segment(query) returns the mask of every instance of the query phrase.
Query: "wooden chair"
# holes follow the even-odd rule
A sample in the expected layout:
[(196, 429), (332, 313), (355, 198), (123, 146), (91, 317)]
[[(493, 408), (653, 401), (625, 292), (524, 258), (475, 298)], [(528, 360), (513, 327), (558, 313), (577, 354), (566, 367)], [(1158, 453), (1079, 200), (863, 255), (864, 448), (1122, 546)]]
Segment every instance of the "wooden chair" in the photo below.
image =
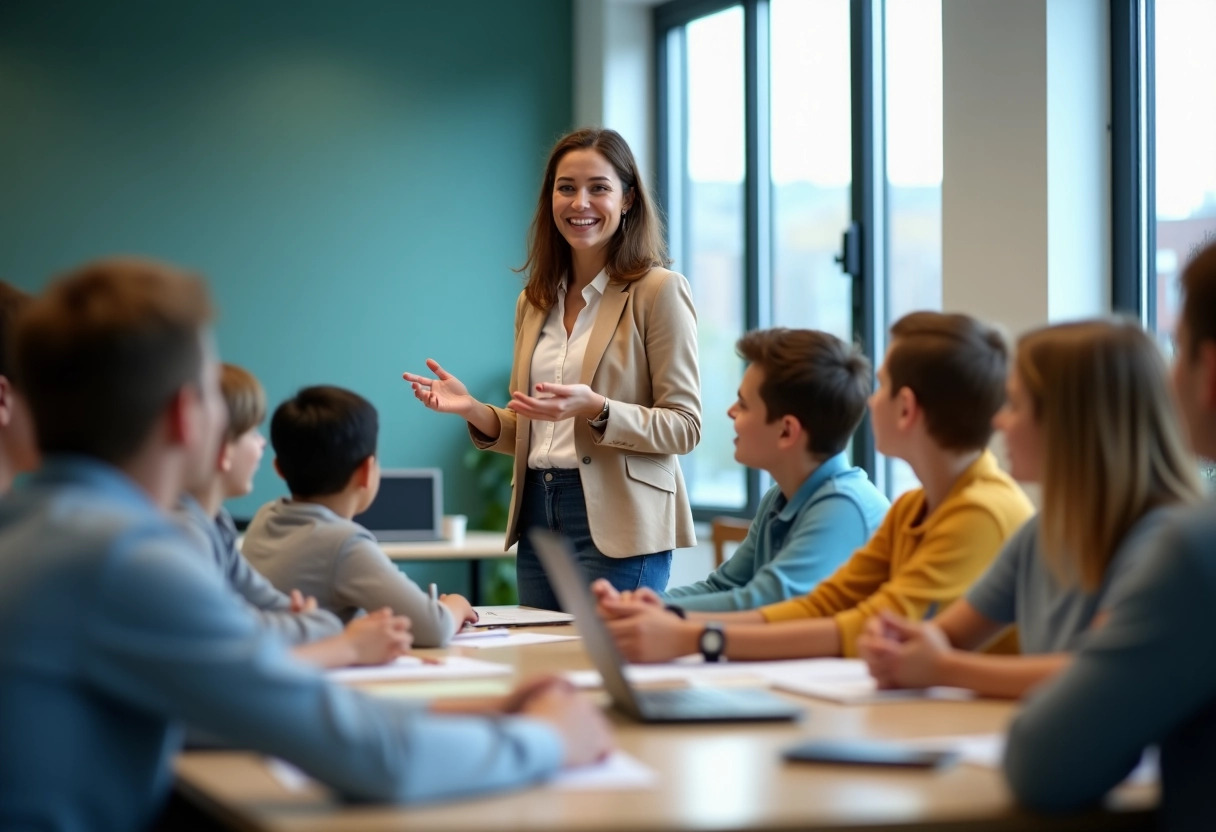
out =
[(744, 540), (750, 525), (750, 521), (739, 518), (727, 516), (720, 516), (713, 518), (711, 525), (711, 535), (714, 551), (715, 569), (723, 564), (725, 557), (725, 543), (730, 542), (740, 542)]

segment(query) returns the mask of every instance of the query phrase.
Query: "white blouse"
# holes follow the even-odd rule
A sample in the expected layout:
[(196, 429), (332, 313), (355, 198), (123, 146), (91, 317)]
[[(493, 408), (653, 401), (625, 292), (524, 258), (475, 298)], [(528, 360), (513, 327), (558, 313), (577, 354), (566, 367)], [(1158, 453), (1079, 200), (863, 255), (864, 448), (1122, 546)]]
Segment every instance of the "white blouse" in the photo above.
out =
[[(579, 313), (568, 338), (564, 326), (564, 305), (567, 283), (563, 280), (557, 295), (557, 301), (550, 311), (540, 334), (531, 362), (529, 395), (535, 395), (535, 386), (540, 383), (579, 384), (587, 344), (602, 296), (609, 280), (606, 270), (602, 270), (582, 292), (586, 305)], [(530, 439), (528, 467), (534, 469), (579, 467), (574, 435), (574, 418), (555, 422), (534, 420), (530, 422)]]

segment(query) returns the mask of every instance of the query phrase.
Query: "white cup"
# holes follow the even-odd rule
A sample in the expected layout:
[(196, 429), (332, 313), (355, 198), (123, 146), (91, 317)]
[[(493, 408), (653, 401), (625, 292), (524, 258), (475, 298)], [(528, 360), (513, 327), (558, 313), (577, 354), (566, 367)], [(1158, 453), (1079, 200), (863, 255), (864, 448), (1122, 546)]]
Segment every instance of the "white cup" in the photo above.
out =
[(442, 522), (442, 534), (444, 539), (456, 546), (463, 545), (466, 534), (468, 519), (467, 515), (444, 515)]

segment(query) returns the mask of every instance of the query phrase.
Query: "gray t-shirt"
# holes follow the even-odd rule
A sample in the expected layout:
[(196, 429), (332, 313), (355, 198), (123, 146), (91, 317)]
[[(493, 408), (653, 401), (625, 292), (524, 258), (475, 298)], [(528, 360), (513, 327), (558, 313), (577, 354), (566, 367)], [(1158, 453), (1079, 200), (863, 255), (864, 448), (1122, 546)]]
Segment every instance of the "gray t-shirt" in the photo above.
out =
[(1111, 558), (1102, 584), (1097, 592), (1088, 593), (1078, 588), (1064, 586), (1055, 578), (1039, 547), (1039, 517), (1032, 518), (1011, 537), (989, 569), (973, 586), (966, 596), (967, 601), (982, 615), (994, 621), (1017, 624), (1021, 649), (1025, 655), (1076, 651), (1097, 612), (1111, 608), (1125, 593), (1130, 578), (1151, 548), (1150, 541), (1161, 532), (1171, 512), (1167, 507), (1149, 512), (1130, 528)]
[(387, 606), (410, 619), (416, 647), (446, 646), (456, 626), (447, 607), (434, 600), (395, 565), (380, 548), (372, 533), (358, 523), (341, 517), (324, 506), (282, 498), (260, 508), (246, 532), (241, 551), (248, 561), (283, 593), (295, 588), (316, 598), (320, 608), (331, 611), (346, 623), (362, 610), (376, 610)]

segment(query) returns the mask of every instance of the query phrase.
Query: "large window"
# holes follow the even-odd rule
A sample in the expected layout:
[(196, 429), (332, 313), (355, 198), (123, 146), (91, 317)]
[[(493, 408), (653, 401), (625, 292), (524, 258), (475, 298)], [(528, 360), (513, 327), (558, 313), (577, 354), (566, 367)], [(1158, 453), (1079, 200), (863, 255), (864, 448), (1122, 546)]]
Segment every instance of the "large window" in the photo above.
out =
[[(941, 307), (941, 19), (940, 0), (677, 0), (655, 10), (660, 76), (660, 197), (668, 214), (673, 259), (692, 284), (699, 318), (704, 413), (702, 443), (683, 463), (697, 513), (752, 512), (765, 482), (733, 461), (732, 426), (723, 413), (732, 401), (742, 368), (734, 353), (734, 342), (745, 330), (772, 325), (817, 328), (859, 342), (877, 365), (883, 356), (885, 330), (892, 319), (915, 309)], [(854, 459), (893, 495), (916, 483), (908, 469), (876, 454), (865, 422), (853, 442)]]
[(1216, 53), (1209, 42), (1216, 29), (1216, 4), (1208, 0), (1116, 0), (1112, 5), (1112, 112), (1114, 295), (1116, 309), (1137, 314), (1169, 351), (1179, 311), (1179, 277), (1188, 260), (1203, 246), (1216, 241), (1216, 111), (1210, 104), (1216, 97)]

